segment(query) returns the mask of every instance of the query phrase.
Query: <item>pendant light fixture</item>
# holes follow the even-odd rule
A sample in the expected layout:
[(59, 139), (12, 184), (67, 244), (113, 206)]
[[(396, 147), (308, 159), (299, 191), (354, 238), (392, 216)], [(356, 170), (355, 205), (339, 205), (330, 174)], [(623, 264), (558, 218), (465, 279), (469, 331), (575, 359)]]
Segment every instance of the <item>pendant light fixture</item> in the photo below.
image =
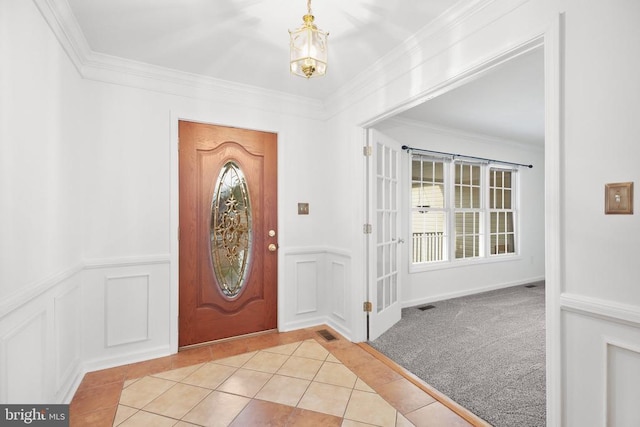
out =
[(318, 29), (314, 22), (314, 17), (311, 10), (311, 0), (307, 0), (307, 14), (303, 16), (303, 24), (300, 28), (293, 30), (289, 30), (290, 36), (290, 72), (296, 75), (307, 78), (322, 76), (326, 73), (327, 65), (327, 37), (329, 33)]

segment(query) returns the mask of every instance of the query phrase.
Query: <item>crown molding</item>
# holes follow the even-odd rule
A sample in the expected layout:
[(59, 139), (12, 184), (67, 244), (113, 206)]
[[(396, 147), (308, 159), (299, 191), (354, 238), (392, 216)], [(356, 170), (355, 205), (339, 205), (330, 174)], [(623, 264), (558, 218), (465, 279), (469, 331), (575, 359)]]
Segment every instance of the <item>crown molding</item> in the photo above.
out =
[(33, 0), (33, 1), (82, 78), (90, 80), (144, 89), (157, 92), (206, 100), (212, 100), (240, 106), (251, 105), (255, 108), (267, 111), (317, 119), (326, 116), (323, 102), (316, 99), (288, 94), (276, 91), (166, 68), (92, 51), (69, 5), (67, 0)]
[[(424, 46), (437, 35), (451, 30), (459, 26), (497, 0), (472, 0), (467, 2), (461, 1), (455, 4), (401, 44), (385, 55), (355, 78), (341, 87), (325, 101), (331, 116), (337, 114), (350, 106), (355, 101), (361, 100), (368, 94), (385, 86), (402, 75), (409, 73), (412, 69), (428, 60), (439, 52), (437, 48), (430, 57), (424, 57)], [(411, 69), (406, 67), (407, 57), (412, 65)]]
[(480, 133), (471, 132), (439, 125), (433, 123), (398, 117), (387, 118), (388, 123), (394, 123), (400, 125), (423, 129), (430, 132), (449, 136), (458, 137), (491, 144), (497, 143), (508, 146), (515, 149), (542, 153), (544, 150), (544, 145), (523, 142)]

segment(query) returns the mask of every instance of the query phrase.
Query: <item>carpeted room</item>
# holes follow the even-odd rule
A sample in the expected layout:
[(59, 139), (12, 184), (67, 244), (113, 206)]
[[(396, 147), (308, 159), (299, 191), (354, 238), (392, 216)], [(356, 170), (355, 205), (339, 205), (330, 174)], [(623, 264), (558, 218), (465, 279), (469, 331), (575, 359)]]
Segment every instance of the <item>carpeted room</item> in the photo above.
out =
[(537, 427), (545, 425), (545, 285), (543, 281), (402, 309), (402, 319), (377, 339), (370, 342), (372, 346), (456, 402), (496, 427)]
[[(377, 349), (467, 409), (496, 426), (545, 426), (545, 301), (544, 128), (543, 107), (512, 118), (504, 133), (481, 133), (479, 122), (496, 131), (498, 104), (513, 106), (525, 102), (543, 106), (543, 49), (535, 48), (460, 86), (454, 87), (420, 105), (377, 124), (374, 129), (386, 138), (385, 144), (393, 148), (393, 142), (403, 149), (399, 164), (400, 234), (408, 237), (401, 243), (398, 273), (398, 293), (402, 308), (401, 321), (370, 343)], [(451, 121), (447, 114), (452, 105), (466, 105), (469, 121), (477, 119), (476, 126)], [(522, 131), (526, 122), (537, 131), (527, 137)], [(493, 179), (502, 171), (509, 171), (509, 180)], [(492, 236), (504, 232), (513, 232), (504, 240)], [(506, 215), (507, 221), (497, 225), (494, 218)], [(528, 90), (522, 91), (522, 82), (528, 82)], [(511, 161), (533, 166), (513, 165)], [(385, 268), (378, 280), (389, 272)]]

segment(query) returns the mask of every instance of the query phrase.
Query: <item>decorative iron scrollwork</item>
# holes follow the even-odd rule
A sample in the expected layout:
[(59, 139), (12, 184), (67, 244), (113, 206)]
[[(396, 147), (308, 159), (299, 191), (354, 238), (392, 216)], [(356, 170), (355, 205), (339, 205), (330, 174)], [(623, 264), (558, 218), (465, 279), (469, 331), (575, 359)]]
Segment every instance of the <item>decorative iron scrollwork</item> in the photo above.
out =
[(249, 269), (252, 240), (251, 222), (252, 218), (248, 187), (243, 172), (235, 162), (229, 161), (222, 168), (215, 186), (211, 208), (211, 224), (210, 231), (212, 264), (215, 276), (222, 293), (229, 298), (237, 297), (242, 289)]

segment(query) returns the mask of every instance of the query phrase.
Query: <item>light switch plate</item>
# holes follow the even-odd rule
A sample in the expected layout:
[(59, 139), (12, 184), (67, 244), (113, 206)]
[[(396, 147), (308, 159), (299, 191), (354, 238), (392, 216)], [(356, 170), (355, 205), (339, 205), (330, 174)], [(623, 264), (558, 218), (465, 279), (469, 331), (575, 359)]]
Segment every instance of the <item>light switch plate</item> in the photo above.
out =
[(605, 185), (605, 214), (633, 214), (633, 182), (627, 182), (623, 183), (610, 183)]
[(298, 203), (298, 215), (308, 215), (309, 213), (309, 203)]

